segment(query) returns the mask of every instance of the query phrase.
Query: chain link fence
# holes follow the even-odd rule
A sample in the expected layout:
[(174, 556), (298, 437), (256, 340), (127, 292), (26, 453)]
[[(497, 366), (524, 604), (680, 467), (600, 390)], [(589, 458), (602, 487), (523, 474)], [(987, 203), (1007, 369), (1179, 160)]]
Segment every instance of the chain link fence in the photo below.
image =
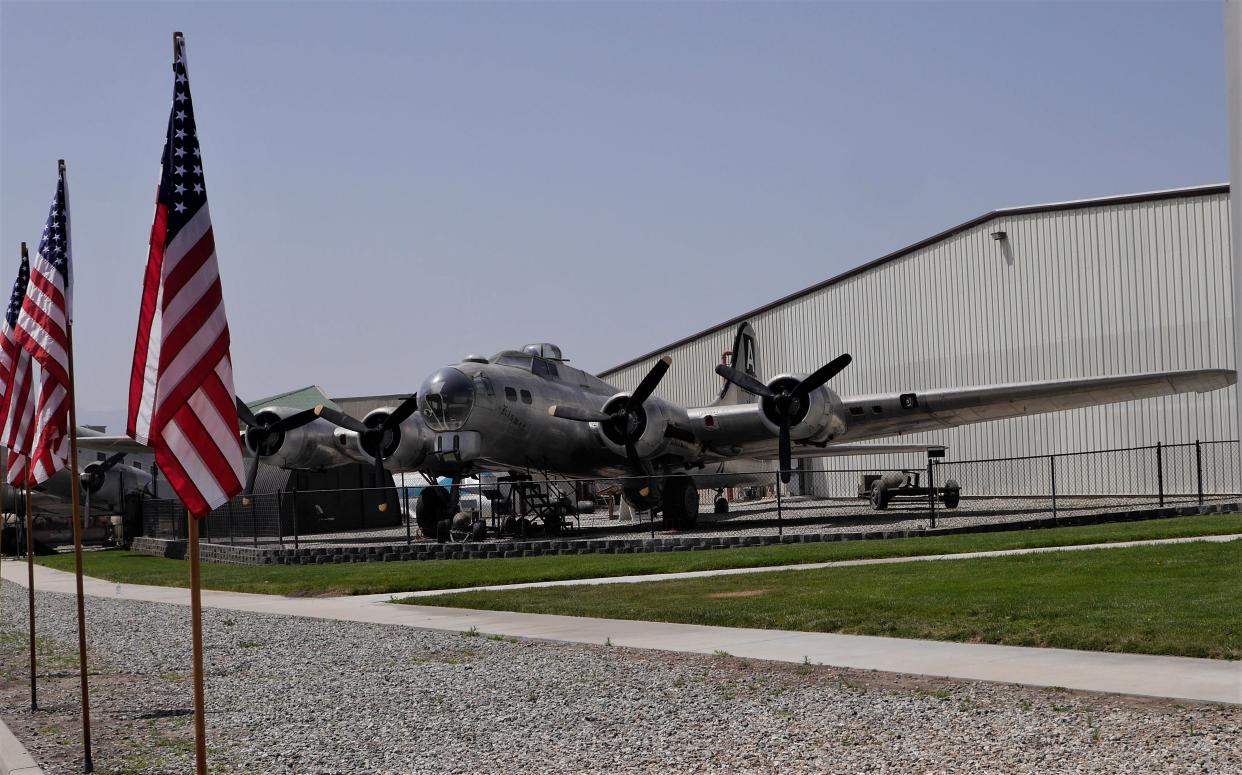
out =
[[(775, 471), (727, 478), (706, 474), (579, 480), (540, 476), (492, 477), (451, 488), (422, 481), (414, 486), (398, 475), (392, 487), (275, 492), (235, 498), (203, 519), (199, 530), (203, 542), (237, 546), (297, 548), (307, 546), (499, 541), (554, 537), (580, 540), (657, 537), (674, 533), (708, 536), (796, 535), (802, 533), (893, 531), (959, 527), (1238, 501), (1242, 485), (1237, 441), (1184, 444), (986, 460), (929, 460), (922, 469), (795, 468), (786, 485)], [(146, 500), (142, 508), (143, 535), (154, 538), (185, 539), (188, 515), (177, 500)]]

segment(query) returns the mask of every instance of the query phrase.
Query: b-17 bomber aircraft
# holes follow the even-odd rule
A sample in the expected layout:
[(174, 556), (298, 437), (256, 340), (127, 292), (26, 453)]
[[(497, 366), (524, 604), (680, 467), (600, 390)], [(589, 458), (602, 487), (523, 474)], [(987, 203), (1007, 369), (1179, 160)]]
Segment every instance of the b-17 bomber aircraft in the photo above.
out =
[[(241, 434), (249, 460), (248, 493), (259, 461), (291, 469), (322, 470), (349, 463), (374, 465), (377, 485), (389, 481), (388, 472), (414, 472), (457, 480), (482, 472), (537, 472), (575, 479), (616, 479), (626, 500), (636, 509), (659, 509), (668, 528), (693, 527), (699, 511), (698, 491), (755, 481), (777, 460), (783, 481), (788, 482), (793, 459), (927, 450), (927, 445), (873, 443), (878, 440), (981, 422), (1191, 392), (1209, 392), (1235, 383), (1234, 370), (1204, 369), (851, 396), (840, 396), (828, 383), (852, 362), (845, 354), (807, 375), (786, 373), (764, 380), (759, 377), (760, 360), (753, 328), (745, 322), (736, 331), (731, 363), (715, 367), (725, 383), (717, 399), (706, 406), (684, 407), (653, 395), (672, 361), (662, 357), (631, 393), (569, 365), (558, 347), (544, 342), (485, 358), (474, 355), (431, 374), (416, 393), (397, 406), (374, 410), (360, 420), (327, 406), (298, 410), (271, 405), (253, 413), (239, 401), (237, 411), (246, 428)], [(454, 495), (437, 484), (421, 490), (416, 517), (425, 536), (443, 536), (442, 524), (455, 512)], [(94, 448), (135, 449), (132, 439), (88, 440)]]
[[(672, 360), (662, 357), (631, 393), (569, 365), (554, 344), (535, 344), (487, 358), (474, 356), (436, 371), (423, 382), (417, 394), (396, 411), (378, 410), (363, 423), (324, 407), (318, 417), (338, 425), (336, 449), (357, 460), (371, 456), (377, 465), (461, 478), (480, 471), (517, 472), (535, 470), (584, 479), (619, 478), (625, 499), (637, 509), (660, 508), (667, 527), (693, 527), (699, 510), (698, 490), (732, 484), (777, 462), (787, 483), (794, 458), (926, 450), (926, 445), (859, 443), (992, 420), (1226, 387), (1236, 381), (1235, 371), (1206, 369), (842, 397), (827, 384), (852, 361), (844, 354), (808, 375), (784, 373), (763, 381), (758, 375), (759, 357), (753, 328), (746, 322), (737, 329), (731, 364), (715, 367), (726, 382), (717, 400), (707, 406), (683, 407), (653, 395)], [(429, 487), (420, 495), (418, 522), (427, 535), (454, 509), (441, 487)], [(417, 415), (409, 406), (416, 399)]]

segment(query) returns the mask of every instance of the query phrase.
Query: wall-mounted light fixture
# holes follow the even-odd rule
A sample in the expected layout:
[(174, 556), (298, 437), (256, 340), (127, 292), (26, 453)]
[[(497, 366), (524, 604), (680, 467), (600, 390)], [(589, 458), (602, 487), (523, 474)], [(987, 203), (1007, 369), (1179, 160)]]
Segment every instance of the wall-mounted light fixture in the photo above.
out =
[(994, 240), (999, 241), (1007, 239), (1007, 232), (1002, 230), (991, 232), (990, 236)]

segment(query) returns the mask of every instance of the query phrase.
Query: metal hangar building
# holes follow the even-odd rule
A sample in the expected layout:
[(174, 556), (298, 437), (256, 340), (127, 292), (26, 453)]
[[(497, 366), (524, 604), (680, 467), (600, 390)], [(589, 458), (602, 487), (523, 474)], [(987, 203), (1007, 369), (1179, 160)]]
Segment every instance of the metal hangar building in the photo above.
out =
[[(902, 392), (949, 387), (1185, 369), (1233, 367), (1229, 186), (1215, 185), (995, 210), (837, 276), (679, 340), (601, 373), (600, 377), (630, 391), (661, 354), (672, 354), (674, 364), (657, 392), (666, 399), (693, 406), (714, 401), (723, 383), (712, 369), (731, 348), (737, 324), (748, 319), (757, 331), (760, 377), (765, 380), (783, 372), (809, 372), (846, 351), (855, 361), (829, 385), (841, 395)], [(902, 437), (908, 443), (945, 444), (950, 460), (989, 459), (1235, 438), (1235, 392), (1223, 390), (1012, 419)], [(917, 467), (924, 462), (918, 454), (804, 461), (805, 468)]]

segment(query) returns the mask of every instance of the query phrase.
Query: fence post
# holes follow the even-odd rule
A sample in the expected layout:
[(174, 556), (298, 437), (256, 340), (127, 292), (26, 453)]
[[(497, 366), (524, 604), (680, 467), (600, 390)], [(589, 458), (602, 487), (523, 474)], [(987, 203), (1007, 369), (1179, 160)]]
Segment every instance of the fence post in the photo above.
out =
[(933, 459), (929, 456), (927, 460), (927, 480), (926, 484), (929, 495), (930, 528), (933, 529), (937, 528), (936, 517), (936, 493), (934, 484), (933, 469)]
[[(409, 505), (408, 489), (406, 487), (404, 470), (401, 475), (402, 500), (403, 504), (405, 528), (407, 548), (412, 545)], [(480, 492), (480, 516), (482, 509), (482, 498)]]
[(297, 487), (296, 484), (292, 490), (293, 503), (292, 516), (292, 522), (294, 537), (295, 551), (299, 550), (299, 531), (297, 507), (298, 503)]
[(257, 499), (252, 492), (249, 498), (251, 522), (252, 546), (257, 548), (258, 544), (258, 529), (256, 511), (256, 503)]
[(1055, 467), (1056, 454), (1049, 455), (1050, 474), (1051, 500), (1052, 514), (1054, 521), (1057, 519), (1058, 512), (1057, 505), (1056, 475), (1056, 465)]
[(781, 490), (781, 474), (777, 473), (774, 478), (774, 482), (776, 491), (778, 536), (779, 537), (783, 536), (783, 508)]
[(229, 541), (231, 547), (235, 542), (235, 530), (233, 510), (233, 499), (231, 498), (227, 501), (229, 533)]
[(1202, 472), (1202, 466), (1201, 445), (1200, 440), (1196, 439), (1195, 444), (1196, 470), (1197, 490), (1197, 496), (1198, 504), (1202, 505), (1204, 501), (1203, 479)]
[(1158, 496), (1159, 506), (1164, 507), (1164, 492), (1162, 442), (1157, 442), (1155, 449), (1156, 451), (1157, 477)]

